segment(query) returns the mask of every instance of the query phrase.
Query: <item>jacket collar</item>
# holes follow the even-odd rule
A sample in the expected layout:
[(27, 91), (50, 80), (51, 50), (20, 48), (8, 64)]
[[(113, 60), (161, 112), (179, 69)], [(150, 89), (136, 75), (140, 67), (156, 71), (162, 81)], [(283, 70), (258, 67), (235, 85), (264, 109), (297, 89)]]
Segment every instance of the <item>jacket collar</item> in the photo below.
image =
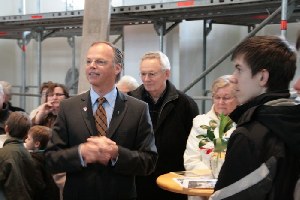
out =
[[(166, 82), (166, 94), (164, 96), (164, 103), (169, 101), (172, 100), (177, 99), (179, 95), (178, 95), (176, 87), (168, 80)], [(133, 91), (128, 93), (130, 95), (135, 97), (139, 99), (143, 99), (143, 95), (147, 92), (145, 89), (144, 85), (142, 83), (137, 89)]]
[(258, 96), (246, 103), (237, 107), (233, 112), (229, 115), (232, 120), (238, 124), (244, 123), (250, 121), (252, 117), (257, 109), (259, 107), (267, 102), (283, 98), (289, 98), (290, 94), (288, 90), (282, 90), (284, 91), (279, 91), (267, 93), (262, 94)]
[(3, 145), (3, 147), (10, 144), (22, 144), (23, 147), (23, 140), (15, 138), (9, 137), (11, 138), (6, 139)]
[[(109, 127), (107, 135), (107, 137), (112, 137), (119, 125), (122, 120), (123, 119), (127, 109), (127, 105), (125, 104), (127, 100), (127, 96), (118, 91), (115, 103), (115, 105), (111, 121)], [(92, 105), (90, 95), (90, 91), (87, 91), (87, 92), (81, 95), (81, 113), (85, 123), (89, 131), (91, 136), (97, 136), (97, 131), (94, 118), (92, 109)]]

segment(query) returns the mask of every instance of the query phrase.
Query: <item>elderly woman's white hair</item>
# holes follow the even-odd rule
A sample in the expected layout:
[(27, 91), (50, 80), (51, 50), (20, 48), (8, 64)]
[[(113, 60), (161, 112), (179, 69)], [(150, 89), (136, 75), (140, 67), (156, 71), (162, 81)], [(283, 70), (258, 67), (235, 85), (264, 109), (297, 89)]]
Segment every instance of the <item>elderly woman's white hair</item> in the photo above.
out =
[(219, 77), (213, 82), (212, 87), (212, 94), (214, 95), (217, 91), (219, 88), (223, 88), (227, 86), (232, 84), (230, 79), (232, 78), (232, 75), (224, 75)]

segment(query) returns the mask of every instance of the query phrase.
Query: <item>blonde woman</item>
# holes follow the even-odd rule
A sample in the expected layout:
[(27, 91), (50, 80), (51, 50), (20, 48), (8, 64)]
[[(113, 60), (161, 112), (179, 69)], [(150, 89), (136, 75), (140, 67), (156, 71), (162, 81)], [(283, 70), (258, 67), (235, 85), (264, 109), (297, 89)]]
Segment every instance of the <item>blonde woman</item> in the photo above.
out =
[[(212, 94), (213, 104), (210, 111), (205, 114), (200, 115), (196, 116), (193, 120), (193, 125), (191, 129), (189, 137), (188, 137), (186, 149), (184, 153), (184, 165), (186, 170), (205, 169), (211, 169), (210, 164), (210, 159), (213, 153), (214, 146), (213, 142), (209, 142), (200, 149), (199, 144), (200, 139), (196, 137), (199, 135), (206, 135), (207, 130), (200, 127), (201, 125), (211, 126), (210, 121), (215, 120), (217, 126), (214, 130), (215, 139), (219, 137), (218, 128), (220, 122), (219, 115), (223, 113), (225, 115), (229, 115), (236, 107), (238, 103), (235, 96), (235, 92), (234, 85), (230, 81), (231, 75), (225, 75), (218, 78), (213, 82), (212, 89)], [(236, 128), (233, 126), (230, 130), (225, 133), (223, 136), (229, 138), (232, 132)], [(189, 197), (189, 199), (200, 199), (196, 197), (195, 198)]]

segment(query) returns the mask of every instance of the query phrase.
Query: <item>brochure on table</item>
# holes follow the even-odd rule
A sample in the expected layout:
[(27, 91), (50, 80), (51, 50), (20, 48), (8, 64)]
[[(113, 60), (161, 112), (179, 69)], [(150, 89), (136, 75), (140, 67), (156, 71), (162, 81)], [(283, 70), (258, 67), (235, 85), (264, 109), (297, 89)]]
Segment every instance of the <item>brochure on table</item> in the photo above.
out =
[(201, 171), (194, 170), (192, 171), (185, 171), (171, 172), (180, 176), (172, 179), (181, 186), (185, 188), (205, 188), (209, 189), (214, 188), (215, 185), (217, 181), (217, 179), (214, 179), (212, 175), (210, 174), (205, 174), (201, 173)]

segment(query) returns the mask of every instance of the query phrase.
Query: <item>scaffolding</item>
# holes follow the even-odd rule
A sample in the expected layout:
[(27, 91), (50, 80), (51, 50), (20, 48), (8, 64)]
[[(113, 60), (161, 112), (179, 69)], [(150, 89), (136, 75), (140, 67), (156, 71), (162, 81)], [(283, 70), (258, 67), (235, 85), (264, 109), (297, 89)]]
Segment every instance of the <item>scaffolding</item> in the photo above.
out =
[[(188, 21), (199, 20), (204, 20), (205, 38), (211, 29), (211, 24), (225, 24), (247, 26), (249, 31), (248, 37), (252, 36), (265, 25), (270, 24), (281, 24), (282, 34), (284, 36), (286, 30), (284, 30), (286, 23), (300, 22), (300, 0), (235, 0), (188, 0), (175, 2), (146, 4), (140, 5), (113, 7), (111, 9), (110, 34), (122, 36), (124, 26), (131, 25), (152, 24), (160, 39), (160, 49), (163, 50), (163, 39), (166, 34), (184, 20)], [(41, 62), (41, 44), (44, 39), (54, 37), (64, 37), (71, 38), (69, 41), (71, 47), (74, 46), (72, 38), (73, 37), (82, 35), (83, 19), (84, 10), (77, 10), (73, 11), (69, 11), (42, 13), (22, 15), (0, 16), (0, 39), (17, 39), (20, 49), (27, 45), (30, 39), (35, 38), (39, 44), (37, 48), (39, 67)], [(203, 79), (205, 80), (205, 76), (216, 67), (231, 54), (234, 47), (207, 69), (205, 61), (206, 51), (203, 54), (203, 73), (188, 86), (183, 90), (186, 92), (198, 82)], [(25, 52), (23, 51), (22, 57), (23, 65), (25, 65)], [(22, 85), (21, 93), (25, 93), (26, 84)], [(41, 68), (38, 69), (39, 82), (40, 84)], [(206, 49), (206, 43), (204, 43), (202, 48)], [(203, 89), (205, 89), (205, 81), (203, 81)], [(25, 105), (24, 98), (21, 104)]]

